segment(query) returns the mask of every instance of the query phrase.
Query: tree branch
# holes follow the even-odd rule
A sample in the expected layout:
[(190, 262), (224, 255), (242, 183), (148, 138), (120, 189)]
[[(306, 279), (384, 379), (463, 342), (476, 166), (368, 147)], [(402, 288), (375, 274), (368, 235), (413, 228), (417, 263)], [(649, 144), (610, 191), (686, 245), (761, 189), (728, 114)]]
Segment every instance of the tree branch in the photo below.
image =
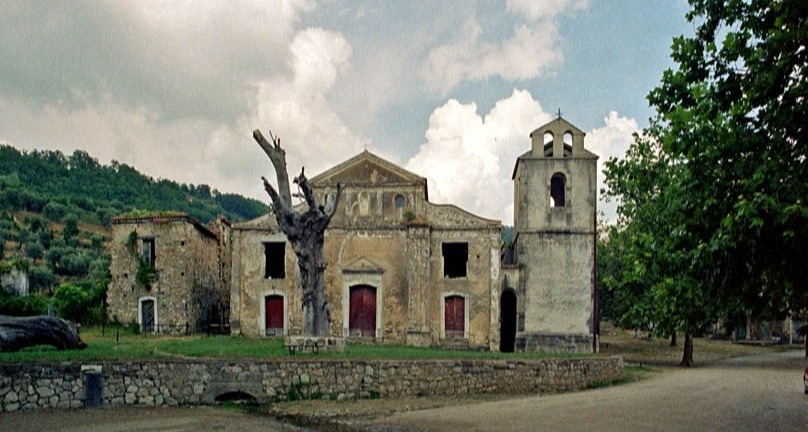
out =
[[(285, 156), (285, 152), (281, 147), (279, 138), (272, 136), (271, 131), (269, 132), (272, 143), (268, 142), (257, 128), (253, 133), (253, 137), (269, 158), (272, 163), (275, 170), (278, 184), (278, 194), (280, 199), (287, 207), (292, 208), (292, 203)], [(265, 181), (265, 189), (266, 187), (266, 179)]]
[(318, 205), (314, 196), (313, 195), (311, 187), (304, 173), (304, 167), (302, 167), (300, 175), (294, 178), (294, 183), (299, 186), (303, 194), (303, 196), (310, 210), (318, 211), (319, 209)]

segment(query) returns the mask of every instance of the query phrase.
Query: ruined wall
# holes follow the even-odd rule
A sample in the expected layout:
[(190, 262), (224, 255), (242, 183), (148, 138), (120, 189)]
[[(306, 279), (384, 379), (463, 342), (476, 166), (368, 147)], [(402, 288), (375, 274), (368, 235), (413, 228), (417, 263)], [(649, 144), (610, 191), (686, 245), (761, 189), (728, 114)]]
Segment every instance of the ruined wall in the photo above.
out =
[[(111, 257), (111, 281), (108, 288), (109, 317), (124, 323), (140, 322), (139, 305), (142, 299), (152, 298), (156, 304), (156, 332), (181, 333), (194, 330), (197, 314), (195, 307), (198, 299), (193, 296), (194, 285), (212, 289), (218, 277), (218, 260), (217, 241), (212, 235), (201, 230), (186, 217), (167, 217), (163, 218), (141, 218), (119, 219), (113, 223), (112, 238), (110, 249)], [(140, 264), (142, 239), (153, 239), (155, 247), (154, 263), (155, 275), (150, 283), (140, 284), (135, 280)], [(204, 290), (201, 294), (220, 295), (229, 295), (229, 292), (217, 293)], [(130, 243), (131, 232), (136, 232), (137, 240), (134, 244)], [(217, 286), (226, 292), (226, 287)]]
[[(608, 383), (622, 376), (623, 364), (622, 357), (606, 358), (517, 360), (197, 360), (121, 362), (99, 363), (103, 380), (102, 406), (167, 406), (213, 404), (216, 397), (231, 392), (246, 392), (261, 402), (281, 400), (293, 392), (303, 397), (351, 398), (491, 394), (531, 394), (583, 389), (595, 383)], [(54, 408), (83, 408), (86, 398), (84, 384), (85, 373), (79, 363), (42, 364), (4, 364), (0, 366), (0, 412)]]

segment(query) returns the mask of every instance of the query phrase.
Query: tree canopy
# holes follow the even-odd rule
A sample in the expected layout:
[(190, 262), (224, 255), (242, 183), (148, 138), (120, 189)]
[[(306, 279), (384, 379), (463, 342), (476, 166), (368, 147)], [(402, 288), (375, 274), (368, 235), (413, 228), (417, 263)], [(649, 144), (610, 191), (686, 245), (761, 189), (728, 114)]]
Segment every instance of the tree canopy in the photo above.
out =
[[(671, 55), (677, 67), (664, 72), (660, 85), (651, 91), (648, 99), (655, 112), (648, 129), (636, 137), (624, 158), (606, 162), (606, 182), (609, 194), (620, 198), (619, 223), (609, 238), (621, 246), (620, 262), (604, 283), (628, 300), (617, 314), (625, 320), (646, 320), (654, 322), (657, 333), (683, 332), (690, 336), (710, 320), (738, 314), (779, 319), (804, 309), (808, 303), (806, 258), (808, 254), (808, 151), (805, 144), (808, 115), (806, 73), (808, 30), (808, 2), (801, 0), (690, 0), (691, 9), (686, 18), (696, 26), (695, 35), (675, 37)], [(683, 365), (693, 363), (686, 338)]]

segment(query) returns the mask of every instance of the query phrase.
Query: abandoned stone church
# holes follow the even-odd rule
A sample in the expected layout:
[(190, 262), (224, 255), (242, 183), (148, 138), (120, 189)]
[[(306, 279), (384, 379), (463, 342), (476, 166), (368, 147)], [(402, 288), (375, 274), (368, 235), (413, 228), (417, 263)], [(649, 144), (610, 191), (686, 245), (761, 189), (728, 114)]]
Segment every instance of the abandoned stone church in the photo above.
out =
[[(366, 151), (308, 180), (321, 203), (332, 200), (338, 183), (345, 186), (336, 213), (325, 234), (325, 288), (330, 307), (332, 335), (354, 341), (510, 351), (541, 351), (590, 352), (596, 330), (595, 256), (596, 232), (596, 156), (584, 148), (584, 133), (560, 117), (530, 133), (531, 148), (516, 160), (514, 170), (514, 252), (503, 253), (500, 237), (501, 221), (478, 217), (456, 206), (430, 203), (426, 179)], [(227, 238), (209, 244), (219, 250), (227, 243), (228, 257), (218, 259), (229, 267), (229, 321), (231, 333), (259, 338), (299, 334), (302, 324), (301, 295), (294, 252), (271, 214), (227, 227), (215, 234)], [(110, 309), (139, 321), (156, 316), (176, 326), (183, 324), (177, 299), (191, 291), (181, 282), (169, 287), (160, 274), (160, 291), (136, 293), (132, 274), (116, 274), (115, 257), (126, 255), (113, 253), (113, 279), (109, 292)], [(113, 230), (131, 230), (130, 221), (113, 224)], [(143, 239), (150, 248), (161, 242), (152, 235)], [(122, 247), (123, 234), (116, 234), (113, 248)], [(180, 262), (181, 249), (164, 263)], [(150, 253), (159, 257), (161, 251), (150, 249)], [(138, 232), (153, 232), (144, 226)]]

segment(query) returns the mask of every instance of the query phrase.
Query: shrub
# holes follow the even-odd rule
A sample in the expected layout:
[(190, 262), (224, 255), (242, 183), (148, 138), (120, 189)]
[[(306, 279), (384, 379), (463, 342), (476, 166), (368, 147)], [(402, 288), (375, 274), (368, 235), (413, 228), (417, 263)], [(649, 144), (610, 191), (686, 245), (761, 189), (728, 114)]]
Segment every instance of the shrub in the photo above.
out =
[(44, 256), (44, 248), (42, 244), (35, 240), (36, 241), (30, 241), (26, 242), (25, 246), (25, 250), (26, 256), (34, 260), (38, 260)]
[(76, 322), (80, 322), (84, 324), (97, 324), (105, 321), (106, 307), (106, 287), (102, 284), (94, 284), (86, 282), (75, 284), (65, 284), (59, 287), (54, 294), (53, 299), (53, 304), (54, 308), (61, 317)]
[(32, 295), (21, 297), (15, 294), (0, 290), (0, 315), (21, 316), (43, 315), (47, 313), (48, 306), (46, 301), (41, 297), (36, 295)]
[(42, 213), (45, 217), (53, 221), (61, 221), (63, 217), (67, 214), (67, 207), (59, 202), (51, 201), (44, 206)]
[(73, 213), (67, 215), (64, 219), (64, 224), (62, 233), (63, 237), (66, 241), (74, 237), (79, 234), (78, 221), (78, 216)]

